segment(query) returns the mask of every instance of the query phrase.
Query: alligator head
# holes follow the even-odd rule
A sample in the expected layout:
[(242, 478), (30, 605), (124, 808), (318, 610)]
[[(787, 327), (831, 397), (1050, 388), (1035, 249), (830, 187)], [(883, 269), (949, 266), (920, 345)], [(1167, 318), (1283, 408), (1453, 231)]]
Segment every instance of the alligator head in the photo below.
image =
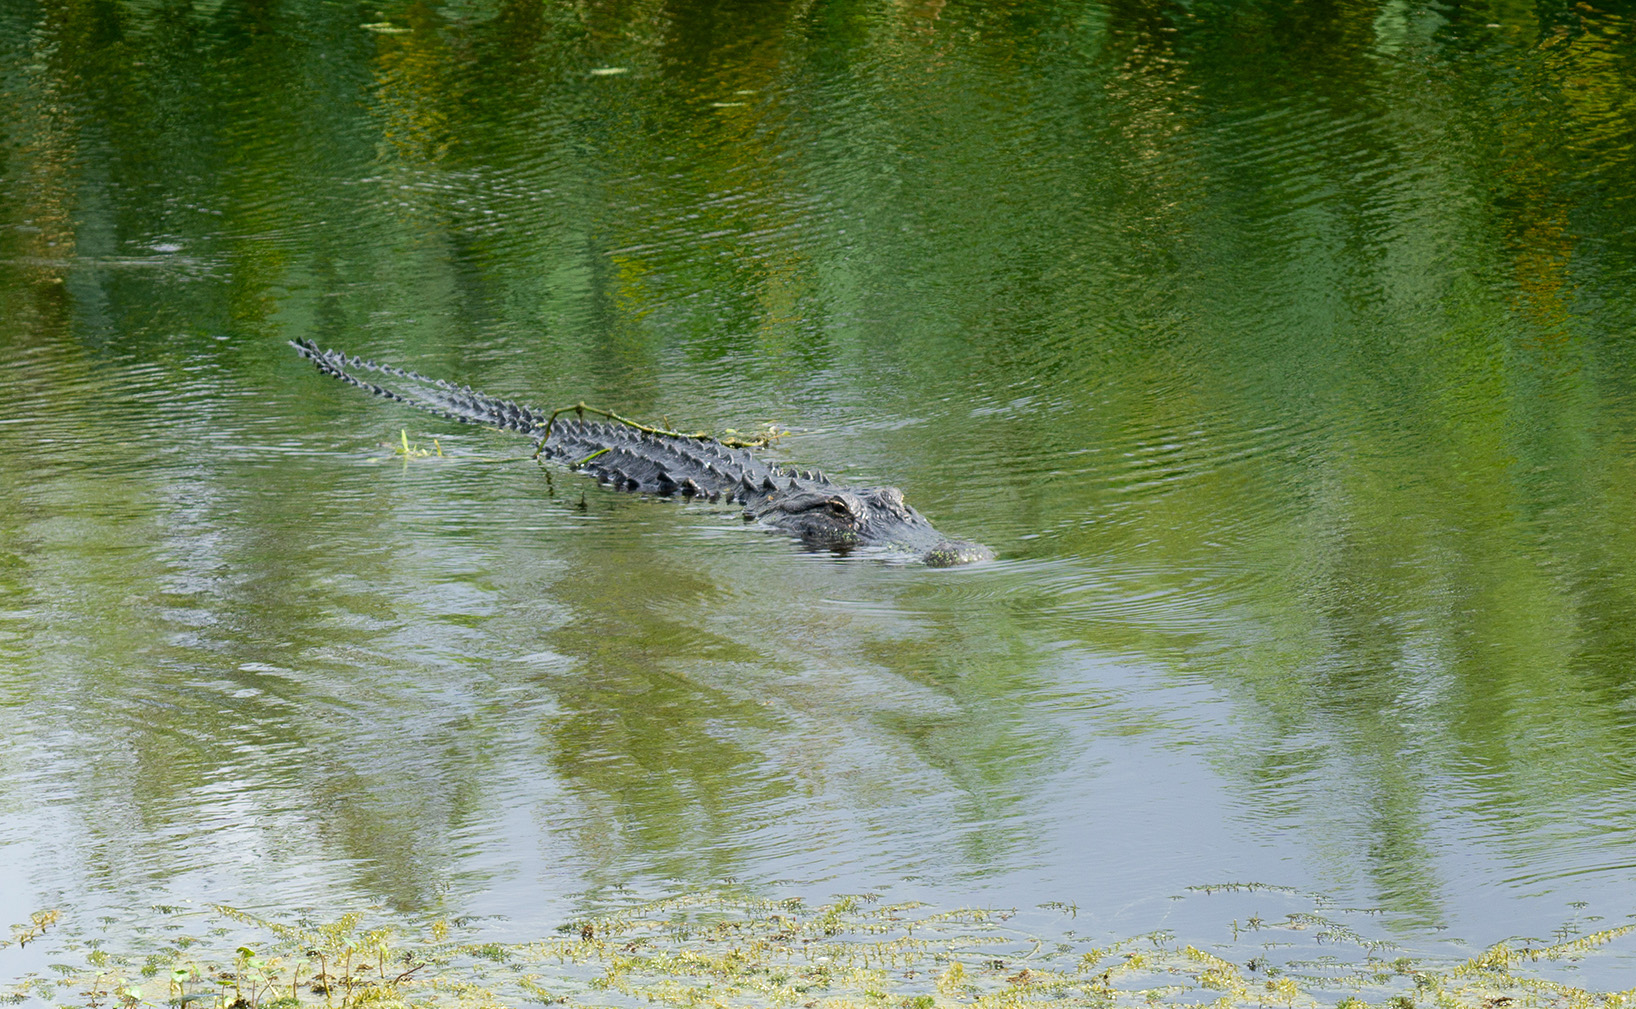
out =
[(823, 485), (803, 486), (792, 480), (789, 490), (772, 494), (748, 508), (745, 514), (798, 536), (810, 544), (832, 548), (879, 547), (916, 554), (921, 562), (936, 568), (992, 559), (992, 551), (978, 543), (947, 538), (937, 531), (925, 517), (905, 502), (902, 492), (896, 487), (866, 488), (844, 488)]

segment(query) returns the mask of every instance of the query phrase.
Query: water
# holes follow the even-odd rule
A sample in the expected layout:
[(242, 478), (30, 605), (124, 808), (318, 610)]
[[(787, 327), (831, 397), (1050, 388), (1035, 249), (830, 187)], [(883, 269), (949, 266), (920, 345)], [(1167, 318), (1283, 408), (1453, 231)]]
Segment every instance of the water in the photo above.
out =
[[(218, 901), (272, 911), (379, 900), (408, 915), (440, 906), (520, 937), (547, 933), (593, 891), (736, 881), (771, 893), (876, 890), (944, 905), (1074, 902), (1085, 930), (1170, 928), (1201, 945), (1277, 898), (1180, 896), (1190, 886), (1253, 879), (1380, 911), (1374, 928), (1418, 949), (1454, 936), (1478, 944), (1636, 912), (1636, 359), (1630, 21), (1610, 9), (1337, 4), (779, 4), (163, 4), (11, 4), (0, 16), (0, 175), (0, 853), (6, 922), (43, 907), (138, 917), (151, 903)], [(998, 561), (955, 571), (809, 553), (722, 510), (629, 498), (531, 462), (524, 441), (411, 414), (318, 377), (285, 344), (305, 337), (546, 407), (585, 401), (690, 428), (789, 428), (773, 455), (860, 483), (894, 483), (944, 531), (994, 547)], [(442, 455), (395, 455), (402, 438)]]

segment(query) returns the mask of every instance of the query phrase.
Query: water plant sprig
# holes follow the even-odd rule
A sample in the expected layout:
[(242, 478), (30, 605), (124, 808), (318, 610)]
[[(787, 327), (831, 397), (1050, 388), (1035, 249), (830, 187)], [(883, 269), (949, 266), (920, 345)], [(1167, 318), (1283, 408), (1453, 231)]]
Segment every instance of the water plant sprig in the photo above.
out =
[(0, 949), (4, 949), (14, 943), (20, 947), (43, 936), (48, 928), (57, 923), (61, 917), (61, 911), (52, 909), (33, 912), (28, 922), (11, 925), (11, 939), (0, 939)]

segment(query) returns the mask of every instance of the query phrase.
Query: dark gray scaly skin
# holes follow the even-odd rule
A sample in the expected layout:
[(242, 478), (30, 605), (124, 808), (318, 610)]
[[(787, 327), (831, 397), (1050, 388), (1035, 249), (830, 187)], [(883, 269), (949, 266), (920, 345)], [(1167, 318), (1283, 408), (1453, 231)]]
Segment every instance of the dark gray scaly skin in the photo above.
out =
[[(839, 550), (861, 547), (882, 547), (914, 554), (926, 565), (943, 567), (990, 559), (993, 553), (978, 543), (946, 538), (905, 501), (897, 487), (864, 488), (839, 486), (820, 472), (775, 468), (743, 448), (730, 448), (711, 438), (648, 433), (624, 423), (589, 421), (574, 415), (562, 415), (546, 429), (549, 414), (440, 380), (318, 347), (310, 340), (290, 343), (323, 373), (375, 395), (443, 417), (520, 432), (534, 438), (541, 456), (595, 476), (599, 482), (629, 492), (736, 503), (744, 507), (744, 516), (792, 534), (813, 545)], [(354, 372), (371, 372), (396, 380), (383, 385), (360, 378)]]

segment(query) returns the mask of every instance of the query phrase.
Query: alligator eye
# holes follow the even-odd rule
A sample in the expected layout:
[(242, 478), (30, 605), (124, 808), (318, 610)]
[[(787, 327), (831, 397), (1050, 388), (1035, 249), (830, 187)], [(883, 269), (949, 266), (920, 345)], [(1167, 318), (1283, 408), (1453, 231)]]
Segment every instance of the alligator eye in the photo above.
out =
[(843, 501), (831, 500), (826, 503), (827, 510), (832, 514), (839, 516), (846, 516), (850, 514), (850, 510)]

